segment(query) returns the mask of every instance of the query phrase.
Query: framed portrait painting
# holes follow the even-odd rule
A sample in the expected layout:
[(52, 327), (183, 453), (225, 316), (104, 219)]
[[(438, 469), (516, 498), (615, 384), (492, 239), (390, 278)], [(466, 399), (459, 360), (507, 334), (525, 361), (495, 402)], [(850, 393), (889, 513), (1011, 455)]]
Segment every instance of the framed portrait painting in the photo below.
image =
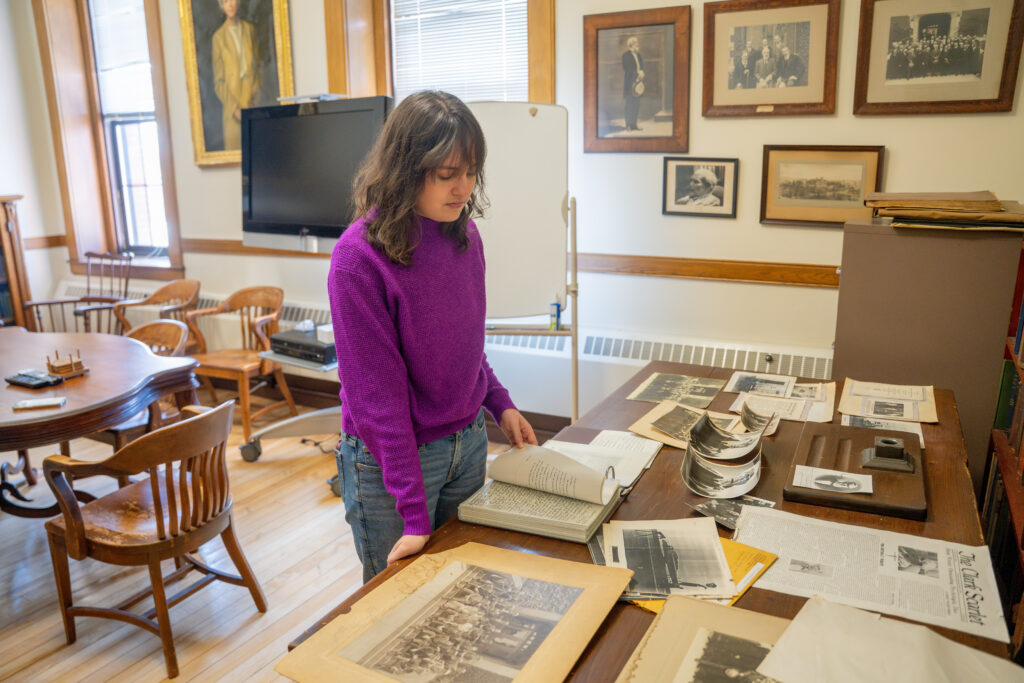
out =
[(920, 114), (1007, 111), (1012, 109), (1024, 33), (1024, 0), (863, 0), (861, 7), (854, 100), (854, 114)]
[(703, 115), (709, 117), (772, 115), (829, 114), (835, 111), (836, 72), (840, 0), (729, 0), (704, 4)]
[(688, 147), (689, 71), (690, 47), (690, 7), (684, 6), (584, 16), (584, 151), (589, 152), (686, 152)]
[(834, 146), (766, 145), (764, 148), (760, 223), (840, 227), (847, 221), (860, 218), (870, 218), (872, 209), (863, 205), (866, 193), (881, 191), (884, 153), (884, 146)]
[(666, 215), (685, 215), (730, 218), (736, 218), (738, 159), (682, 157), (664, 157), (662, 213)]
[(278, 97), (294, 95), (293, 86), (287, 0), (178, 0), (182, 33), (192, 135), (196, 164), (202, 166), (240, 163), (241, 109), (278, 104)]

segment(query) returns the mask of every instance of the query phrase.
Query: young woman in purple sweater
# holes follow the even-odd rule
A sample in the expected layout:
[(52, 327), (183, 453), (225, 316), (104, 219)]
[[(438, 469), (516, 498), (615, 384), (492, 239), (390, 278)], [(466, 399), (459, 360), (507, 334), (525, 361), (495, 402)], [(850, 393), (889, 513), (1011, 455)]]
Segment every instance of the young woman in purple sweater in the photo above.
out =
[(336, 452), (347, 520), (353, 531), (365, 583), (397, 559), (420, 552), (432, 531), (456, 514), (457, 506), (484, 483), (487, 441), (482, 412), (489, 412), (513, 444), (536, 443), (534, 433), (488, 365), (484, 352), (485, 320), (484, 258), (480, 236), (471, 217), (480, 215), (483, 198), (484, 137), (478, 122), (462, 101), (448, 93), (420, 92), (405, 98), (391, 113), (355, 181), (356, 221), (342, 234), (333, 251), (328, 282), (341, 385), (342, 437)]

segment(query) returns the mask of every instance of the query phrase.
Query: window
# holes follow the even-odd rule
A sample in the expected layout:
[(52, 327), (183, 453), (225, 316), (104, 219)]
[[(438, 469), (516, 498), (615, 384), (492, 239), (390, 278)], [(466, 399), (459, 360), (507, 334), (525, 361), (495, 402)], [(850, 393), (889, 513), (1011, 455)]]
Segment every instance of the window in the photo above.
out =
[(99, 97), (99, 111), (103, 124), (118, 248), (135, 252), (140, 257), (165, 255), (168, 247), (168, 231), (165, 210), (152, 76), (143, 0), (89, 0), (89, 6)]
[(135, 278), (165, 280), (179, 278), (184, 274), (178, 224), (158, 0), (32, 0), (50, 115), (71, 272), (85, 274), (84, 253), (130, 249), (137, 254), (131, 272)]
[(425, 89), (438, 89), (448, 91), (466, 101), (529, 101), (529, 84), (527, 0), (392, 0), (391, 5), (391, 50), (395, 99), (400, 100), (412, 92)]

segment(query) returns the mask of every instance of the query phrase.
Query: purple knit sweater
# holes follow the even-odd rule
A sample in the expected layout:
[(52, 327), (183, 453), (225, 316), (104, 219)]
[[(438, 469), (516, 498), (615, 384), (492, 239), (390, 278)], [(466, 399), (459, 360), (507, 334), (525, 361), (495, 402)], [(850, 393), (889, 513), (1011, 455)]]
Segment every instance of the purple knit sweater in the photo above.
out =
[(333, 250), (328, 285), (341, 385), (342, 429), (361, 438), (382, 469), (385, 488), (396, 498), (396, 508), (404, 523), (404, 533), (422, 535), (432, 533), (417, 446), (451, 434), (471, 424), (482, 405), (496, 420), (514, 404), (489, 367), (484, 353), (485, 321), (484, 257), (481, 240), (474, 222), (468, 225), (469, 248), (461, 253), (452, 239), (443, 235), (437, 222), (420, 217), (420, 231), (409, 266), (396, 265), (364, 240), (365, 219), (359, 219), (343, 233)]

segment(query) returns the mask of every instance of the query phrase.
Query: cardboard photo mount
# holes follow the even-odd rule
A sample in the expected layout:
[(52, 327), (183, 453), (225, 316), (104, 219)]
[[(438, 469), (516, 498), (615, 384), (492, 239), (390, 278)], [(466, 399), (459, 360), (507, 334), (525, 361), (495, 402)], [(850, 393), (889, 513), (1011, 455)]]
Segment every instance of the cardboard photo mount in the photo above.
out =
[(276, 671), (296, 681), (358, 680), (389, 681), (395, 680), (380, 672), (365, 668), (339, 654), (343, 648), (381, 621), (385, 615), (455, 561), (487, 569), (579, 588), (583, 591), (515, 677), (516, 681), (559, 680), (567, 675), (629, 582), (633, 572), (626, 569), (591, 565), (524, 553), (475, 543), (468, 543), (450, 550), (421, 556), (354, 604), (349, 612), (338, 616), (281, 659), (275, 666)]

